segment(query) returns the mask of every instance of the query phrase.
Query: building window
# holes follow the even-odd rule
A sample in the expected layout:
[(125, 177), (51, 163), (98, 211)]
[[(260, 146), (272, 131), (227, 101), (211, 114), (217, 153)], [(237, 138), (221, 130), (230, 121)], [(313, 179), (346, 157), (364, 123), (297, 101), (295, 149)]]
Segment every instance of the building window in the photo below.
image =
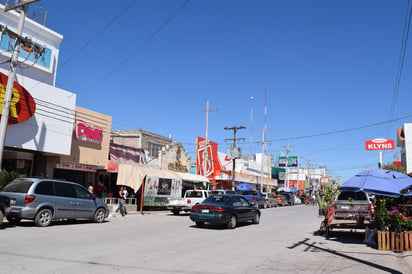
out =
[(159, 154), (159, 150), (160, 152), (162, 148), (162, 145), (160, 144), (153, 143), (149, 142), (148, 147), (149, 153), (149, 157), (154, 158), (158, 158)]

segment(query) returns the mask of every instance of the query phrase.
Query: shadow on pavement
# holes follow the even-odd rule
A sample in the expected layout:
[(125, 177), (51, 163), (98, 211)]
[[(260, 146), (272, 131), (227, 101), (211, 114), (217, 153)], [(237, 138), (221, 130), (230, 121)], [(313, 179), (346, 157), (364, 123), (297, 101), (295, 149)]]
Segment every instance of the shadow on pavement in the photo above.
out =
[(374, 263), (369, 261), (354, 257), (355, 256), (348, 255), (338, 251), (329, 249), (324, 247), (318, 246), (316, 242), (312, 242), (312, 243), (309, 242), (310, 238), (305, 238), (305, 239), (292, 245), (292, 246), (288, 247), (289, 249), (293, 249), (302, 246), (307, 247), (304, 249), (304, 253), (310, 250), (314, 250), (331, 254), (350, 260), (354, 262), (363, 264), (374, 268), (378, 270), (385, 271), (389, 273), (399, 273), (399, 274), (403, 273), (395, 269)]

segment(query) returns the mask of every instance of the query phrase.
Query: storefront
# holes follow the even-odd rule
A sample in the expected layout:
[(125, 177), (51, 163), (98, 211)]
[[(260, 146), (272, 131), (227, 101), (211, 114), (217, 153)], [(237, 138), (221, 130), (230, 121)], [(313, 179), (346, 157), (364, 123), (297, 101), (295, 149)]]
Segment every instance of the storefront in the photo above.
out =
[(75, 121), (74, 123), (70, 155), (65, 156), (61, 156), (57, 158), (50, 158), (48, 162), (48, 167), (53, 170), (53, 178), (60, 178), (79, 183), (87, 187), (91, 184), (95, 193), (102, 193), (104, 185), (102, 181), (102, 175), (106, 173), (108, 166), (108, 161), (111, 125), (112, 117), (79, 107), (76, 107)]

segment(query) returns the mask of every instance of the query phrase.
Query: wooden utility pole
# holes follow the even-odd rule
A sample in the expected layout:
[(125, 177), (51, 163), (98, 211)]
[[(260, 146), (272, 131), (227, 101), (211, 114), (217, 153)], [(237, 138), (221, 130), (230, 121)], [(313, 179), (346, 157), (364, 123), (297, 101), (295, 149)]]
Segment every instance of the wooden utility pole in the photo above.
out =
[(235, 160), (240, 158), (241, 157), (241, 153), (238, 153), (238, 151), (236, 151), (236, 143), (239, 139), (239, 141), (243, 141), (246, 139), (244, 138), (237, 138), (236, 136), (237, 130), (241, 129), (245, 129), (245, 127), (243, 126), (235, 126), (233, 127), (226, 127), (223, 129), (228, 130), (233, 130), (234, 134), (234, 138), (226, 139), (224, 140), (227, 141), (233, 141), (233, 144), (231, 148), (230, 148), (232, 151), (233, 152), (228, 154), (233, 154), (228, 156), (231, 158), (232, 158), (233, 165), (232, 170), (232, 181), (231, 179), (232, 188), (234, 188), (235, 180)]
[(205, 137), (205, 141), (203, 153), (202, 155), (203, 155), (202, 169), (203, 169), (202, 175), (205, 177), (207, 177), (207, 160), (209, 159), (208, 150), (208, 141), (209, 143), (208, 136), (208, 126), (209, 120), (208, 116), (209, 112), (217, 111), (217, 109), (209, 109), (209, 101), (207, 101), (206, 106), (206, 110), (199, 110), (202, 112), (206, 112), (206, 122)]

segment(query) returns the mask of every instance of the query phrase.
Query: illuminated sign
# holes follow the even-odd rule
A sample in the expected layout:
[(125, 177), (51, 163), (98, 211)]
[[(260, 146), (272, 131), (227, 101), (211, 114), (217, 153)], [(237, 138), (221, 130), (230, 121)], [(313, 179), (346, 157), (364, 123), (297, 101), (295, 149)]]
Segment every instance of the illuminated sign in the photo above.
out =
[(394, 140), (388, 140), (384, 138), (377, 138), (370, 141), (366, 141), (366, 150), (393, 150), (395, 147)]
[[(10, 104), (10, 111), (9, 115), (8, 124), (15, 124), (23, 122), (31, 118), (34, 114), (36, 109), (36, 105), (33, 98), (28, 91), (15, 81), (14, 83), (12, 92), (12, 96)], [(0, 115), (2, 114), (8, 78), (4, 73), (0, 73)]]
[(76, 134), (76, 139), (87, 142), (97, 144), (101, 144), (102, 140), (102, 137), (103, 129), (101, 128), (89, 125), (84, 122), (80, 120), (76, 120), (76, 130), (75, 128)]

